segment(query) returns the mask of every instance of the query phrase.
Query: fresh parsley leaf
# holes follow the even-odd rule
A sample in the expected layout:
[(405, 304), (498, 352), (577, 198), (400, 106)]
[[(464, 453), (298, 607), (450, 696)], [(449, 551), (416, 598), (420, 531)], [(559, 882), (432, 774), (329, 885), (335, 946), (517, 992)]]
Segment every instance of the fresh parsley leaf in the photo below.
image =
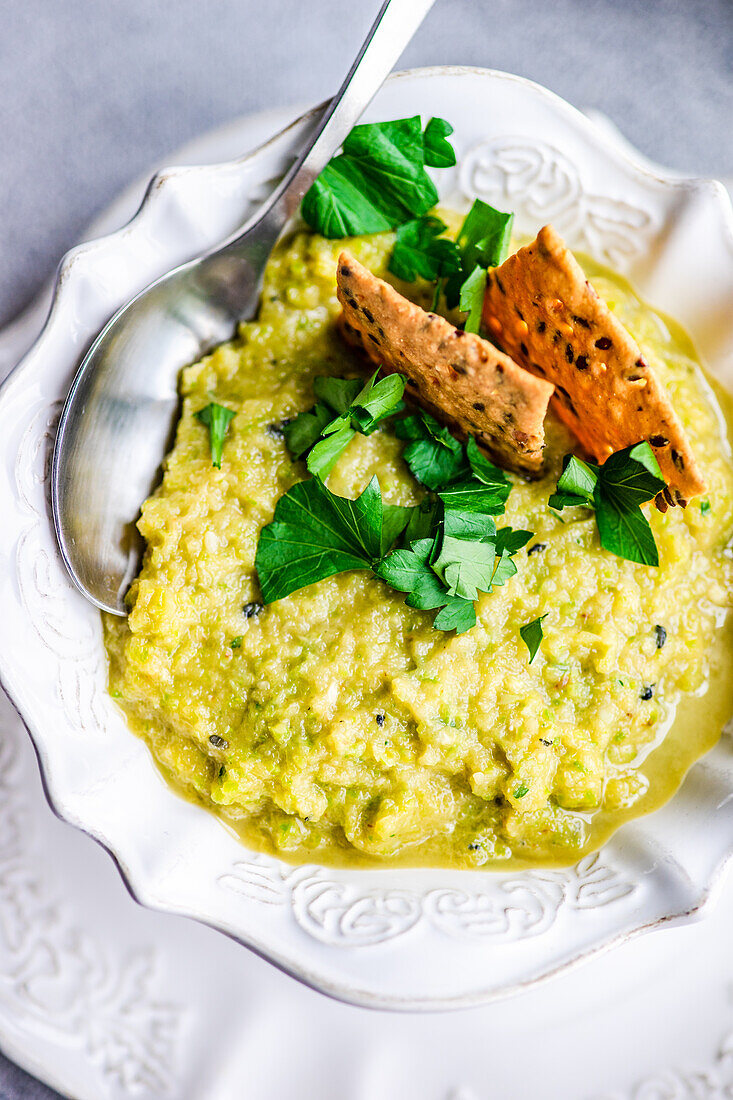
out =
[(478, 502), (470, 500), (468, 507), (462, 507), (450, 498), (449, 494), (440, 494), (440, 499), (444, 502), (443, 519), (443, 529), (446, 534), (455, 536), (459, 538), (470, 538), (478, 540), (489, 540), (493, 542), (496, 536), (496, 527), (492, 517), (492, 513), (481, 509)]
[(466, 454), (473, 476), (488, 486), (494, 487), (506, 501), (511, 491), (512, 483), (504, 471), (494, 465), (481, 450), (473, 437), (469, 437), (466, 444)]
[(640, 505), (652, 500), (665, 484), (658, 462), (649, 443), (645, 441), (612, 454), (601, 467), (600, 478), (604, 495), (617, 499), (628, 505)]
[(433, 539), (424, 539), (412, 544), (411, 549), (397, 549), (383, 559), (375, 568), (375, 574), (398, 590), (407, 593), (406, 602), (409, 606), (422, 610), (430, 610), (444, 605), (449, 599), (446, 588), (429, 565), (429, 557), (433, 547)]
[(375, 477), (356, 500), (339, 497), (328, 490), (317, 477), (294, 485), (278, 502), (272, 522), (264, 527), (260, 536), (255, 561), (264, 603), (269, 604), (317, 581), (343, 571), (370, 568), (382, 555), (384, 513), (378, 481)]
[(596, 504), (596, 517), (600, 538), (601, 546), (620, 557), (633, 562), (655, 567), (659, 565), (658, 551), (652, 530), (647, 519), (636, 504), (628, 504), (620, 499), (613, 502), (601, 495)]
[(389, 261), (389, 270), (403, 280), (412, 281), (419, 277), (431, 281), (437, 280), (461, 270), (461, 257), (455, 242), (440, 235), (446, 230), (446, 224), (434, 216), (424, 216), (405, 223), (398, 228), (394, 248)]
[(480, 265), (476, 265), (471, 273), (460, 286), (458, 308), (467, 314), (463, 330), (470, 333), (480, 333), (487, 272)]
[(428, 537), (432, 538), (435, 534), (439, 517), (439, 502), (429, 493), (418, 505), (414, 506), (409, 520), (404, 532), (404, 540), (407, 545)]
[(314, 379), (313, 387), (316, 399), (340, 416), (345, 416), (363, 388), (363, 381), (358, 378), (351, 379), (328, 376), (319, 376)]
[(307, 458), (307, 468), (313, 476), (325, 480), (346, 447), (356, 434), (347, 418), (339, 418), (323, 429), (322, 437), (311, 449)]
[(217, 468), (221, 468), (224, 441), (231, 421), (235, 415), (234, 411), (222, 405), (213, 402), (194, 413), (196, 418), (208, 428), (212, 461), (212, 465)]
[(711, 510), (711, 506), (709, 500), (702, 500), (699, 506), (701, 515), (707, 515)]
[(529, 788), (526, 784), (522, 783), (516, 787), (512, 793), (515, 799), (520, 799), (526, 796), (527, 793), (529, 793)]
[(437, 613), (433, 626), (437, 629), (447, 631), (455, 628), (457, 634), (462, 634), (476, 625), (476, 615), (474, 606), (472, 602), (455, 596)]
[(525, 546), (532, 538), (535, 533), (526, 530), (512, 529), (509, 525), (498, 529), (496, 536), (496, 548), (497, 556), (506, 553), (512, 556)]
[(581, 505), (594, 508), (602, 547), (624, 559), (651, 566), (659, 566), (659, 557), (651, 527), (640, 506), (655, 497), (665, 484), (653, 452), (648, 442), (644, 441), (612, 454), (601, 467), (586, 463), (572, 456), (565, 459), (563, 472), (558, 482), (558, 491), (550, 497), (549, 506), (559, 509)]
[(532, 663), (539, 649), (543, 636), (542, 621), (547, 617), (546, 613), (520, 628), (520, 636), (525, 643), (529, 652), (529, 663)]
[[(460, 229), (456, 241), (462, 257), (462, 269), (460, 274), (449, 279), (446, 288), (446, 298), (450, 309), (460, 304), (461, 288), (469, 278), (478, 280), (476, 269), (499, 266), (506, 257), (510, 242), (514, 215), (500, 212), (478, 198), (473, 204)], [(473, 286), (471, 297), (476, 322), (477, 292)], [(479, 331), (475, 328), (468, 331)]]
[(499, 211), (480, 199), (476, 199), (467, 215), (457, 236), (457, 242), (462, 254), (465, 269), (471, 269), (478, 264), (485, 268), (499, 266), (506, 258), (511, 238), (514, 214)]
[(432, 117), (426, 126), (423, 137), (424, 145), (424, 156), (425, 164), (434, 167), (450, 167), (456, 164), (456, 154), (447, 139), (453, 132), (453, 127), (445, 120), (438, 117)]
[(459, 538), (445, 533), (442, 542), (439, 555), (432, 567), (444, 581), (450, 594), (472, 601), (477, 598), (479, 590), (490, 591), (495, 565), (495, 547), (493, 542)]
[(469, 512), (478, 512), (485, 515), (501, 515), (505, 509), (505, 503), (508, 495), (502, 488), (487, 485), (473, 478), (455, 482), (439, 490), (438, 495), (447, 508)]
[(372, 433), (382, 420), (403, 410), (404, 406), (402, 399), (405, 387), (405, 377), (395, 373), (376, 381), (376, 374), (371, 378), (357, 395), (348, 409), (353, 424), (360, 433), (367, 435)]
[(403, 410), (404, 377), (394, 373), (376, 382), (377, 371), (365, 384), (359, 379), (319, 377), (314, 380), (314, 392), (318, 402), (311, 410), (301, 413), (283, 428), (287, 445), (294, 458), (307, 454), (307, 465), (310, 473), (325, 480), (343, 451), (357, 432), (367, 435), (374, 431), (385, 418)]
[(563, 470), (557, 484), (557, 491), (550, 497), (549, 502), (550, 507), (560, 510), (566, 506), (581, 506), (594, 507), (594, 494), (598, 478), (598, 467), (583, 461), (572, 455), (566, 455), (563, 461)]
[(453, 480), (466, 469), (463, 447), (447, 429), (442, 427), (431, 415), (421, 412), (397, 422), (395, 426), (395, 434), (401, 439), (410, 441), (403, 454), (403, 458), (417, 480), (431, 489), (436, 490)]
[(356, 126), (344, 142), (342, 153), (331, 160), (304, 196), (301, 208), (303, 218), (312, 229), (329, 239), (392, 229), (427, 212), (437, 201), (437, 191), (424, 166), (447, 163), (447, 122), (432, 119), (423, 135), (420, 116)]
[(380, 555), (385, 555), (405, 529), (412, 517), (415, 508), (408, 506), (394, 505), (382, 502), (382, 529), (380, 545)]
[(333, 419), (333, 412), (324, 404), (318, 403), (308, 412), (302, 412), (283, 426), (283, 434), (289, 451), (294, 458), (299, 457), (311, 448), (319, 438), (323, 430)]
[(492, 578), (492, 587), (497, 586), (501, 586), (518, 572), (516, 564), (512, 560), (511, 556), (508, 551), (504, 551), (499, 558), (495, 571)]

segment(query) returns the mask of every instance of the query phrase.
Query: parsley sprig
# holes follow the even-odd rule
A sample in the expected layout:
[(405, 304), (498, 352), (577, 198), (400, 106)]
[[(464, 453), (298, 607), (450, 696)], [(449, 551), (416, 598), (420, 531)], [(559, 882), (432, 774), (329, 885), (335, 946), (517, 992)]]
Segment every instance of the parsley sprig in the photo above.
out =
[(568, 507), (582, 506), (594, 509), (601, 546), (620, 557), (644, 565), (659, 566), (659, 556), (651, 527), (640, 506), (653, 499), (665, 484), (654, 453), (648, 442), (644, 441), (612, 454), (601, 466), (570, 455), (565, 456), (562, 473), (557, 484), (557, 490), (549, 499), (549, 506), (558, 510)]
[(357, 433), (369, 435), (387, 418), (402, 410), (405, 380), (401, 375), (393, 374), (376, 381), (378, 371), (364, 385), (360, 379), (346, 379), (330, 377), (319, 377), (314, 380), (315, 405), (309, 411), (301, 413), (282, 427), (286, 442), (293, 457), (300, 457), (307, 454), (307, 468), (312, 475), (325, 479), (348, 444)]
[(514, 215), (504, 213), (477, 199), (473, 204), (454, 241), (440, 235), (446, 230), (445, 224), (433, 215), (427, 215), (409, 222), (398, 229), (396, 242), (389, 262), (389, 271), (409, 282), (419, 277), (435, 282), (435, 292), (432, 309), (436, 308), (441, 290), (445, 292), (448, 308), (458, 307), (467, 314), (464, 327), (467, 332), (479, 332), (486, 279), (486, 269), (502, 263), (507, 256)]
[(455, 154), (447, 139), (453, 128), (444, 120), (432, 117), (423, 133), (420, 115), (415, 117), (355, 126), (343, 144), (342, 153), (332, 159), (305, 194), (301, 207), (302, 216), (310, 227), (327, 238), (338, 238), (393, 229), (427, 212), (437, 201), (439, 194), (425, 167), (446, 167), (455, 164)]
[[(272, 523), (263, 529), (255, 558), (264, 602), (271, 603), (321, 579), (352, 569), (366, 569), (405, 595), (407, 604), (417, 609), (436, 611), (435, 628), (463, 632), (476, 624), (474, 602), (479, 593), (504, 584), (517, 570), (512, 558), (532, 537), (532, 532), (496, 527), (495, 517), (502, 514), (512, 485), (508, 478), (483, 455), (472, 438), (464, 447), (425, 413), (418, 413), (399, 422), (409, 444), (404, 453), (415, 474), (430, 490), (421, 503), (407, 508), (384, 503), (376, 477), (355, 502), (332, 493), (318, 477), (299, 483), (279, 500)], [(328, 391), (331, 401), (355, 403), (349, 388)], [(441, 462), (444, 451), (449, 460)]]
[(213, 466), (220, 470), (223, 454), (223, 444), (231, 421), (235, 415), (234, 411), (215, 402), (212, 402), (195, 413), (195, 417), (208, 428), (211, 454)]
[(449, 308), (458, 307), (467, 314), (465, 329), (470, 332), (479, 331), (487, 268), (500, 265), (506, 257), (514, 215), (503, 213), (477, 198), (466, 217), (455, 241), (443, 236), (447, 226), (437, 216), (427, 213), (438, 201), (437, 189), (426, 169), (455, 166), (456, 154), (448, 139), (454, 128), (444, 119), (432, 117), (423, 131), (420, 116), (403, 119), (355, 126), (343, 145), (342, 152), (331, 160), (309, 189), (300, 205), (303, 218), (312, 229), (330, 239), (396, 229), (397, 235), (388, 270), (406, 282), (421, 278), (436, 284), (432, 308), (437, 308), (440, 294), (444, 290)]

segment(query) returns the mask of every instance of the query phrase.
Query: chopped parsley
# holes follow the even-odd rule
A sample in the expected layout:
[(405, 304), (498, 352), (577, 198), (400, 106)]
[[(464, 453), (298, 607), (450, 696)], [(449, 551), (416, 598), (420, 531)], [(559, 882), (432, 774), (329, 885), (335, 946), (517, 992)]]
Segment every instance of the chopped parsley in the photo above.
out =
[(658, 552), (651, 527), (640, 506), (653, 499), (665, 484), (655, 456), (648, 442), (644, 441), (612, 454), (601, 466), (566, 455), (556, 491), (549, 499), (549, 507), (556, 509), (583, 505), (595, 510), (601, 546), (620, 557), (644, 565), (659, 566)]
[[(317, 581), (347, 570), (368, 570), (405, 596), (409, 607), (436, 612), (435, 629), (464, 631), (476, 624), (474, 602), (478, 595), (504, 583), (518, 571), (511, 557), (531, 539), (533, 533), (504, 527), (497, 529), (494, 517), (503, 513), (512, 482), (484, 456), (472, 438), (463, 446), (426, 414), (419, 413), (400, 421), (409, 444), (405, 454), (418, 443), (432, 453), (413, 452), (413, 462), (432, 490), (421, 503), (407, 508), (384, 503), (378, 481), (375, 477), (356, 501), (332, 494), (318, 477), (297, 484), (278, 501), (273, 520), (261, 533), (255, 562), (265, 603), (273, 602)], [(440, 466), (431, 451), (448, 457)], [(348, 391), (341, 392), (341, 403), (352, 400)]]
[(532, 663), (539, 649), (543, 636), (542, 621), (546, 618), (548, 613), (546, 613), (520, 628), (520, 635), (526, 646), (529, 652), (529, 663)]
[(461, 260), (459, 251), (455, 242), (441, 235), (447, 228), (444, 222), (437, 217), (430, 215), (404, 223), (397, 229), (396, 240), (389, 262), (389, 270), (399, 278), (409, 282), (419, 277), (431, 281), (438, 281), (461, 270)]
[(529, 788), (526, 784), (522, 783), (516, 787), (512, 793), (515, 799), (520, 799), (524, 797), (529, 792)]
[(331, 160), (309, 189), (302, 202), (301, 211), (305, 221), (315, 232), (332, 239), (393, 229), (425, 214), (439, 199), (436, 188), (425, 167), (445, 167), (455, 163), (455, 155), (447, 138), (453, 128), (443, 119), (431, 118), (423, 132), (420, 116), (390, 121), (357, 125), (344, 141), (342, 152)]
[(365, 384), (359, 379), (346, 379), (330, 377), (317, 377), (314, 382), (316, 402), (312, 409), (293, 418), (282, 430), (292, 457), (300, 457), (307, 454), (307, 468), (312, 475), (325, 479), (348, 444), (358, 432), (369, 436), (384, 419), (402, 410), (405, 381), (400, 375), (392, 374), (377, 381), (377, 371)]
[(705, 500), (701, 501), (699, 506), (701, 515), (704, 516), (708, 514), (711, 510), (711, 506), (709, 500)]
[(234, 411), (222, 405), (213, 402), (194, 413), (198, 420), (208, 428), (212, 461), (212, 465), (218, 469), (221, 468), (224, 441), (231, 421), (235, 415)]
[(510, 242), (514, 215), (501, 212), (481, 200), (476, 198), (457, 235), (456, 243), (460, 257), (460, 270), (447, 280), (445, 288), (447, 304), (451, 309), (457, 305), (466, 314), (465, 331), (479, 333), (480, 327), (487, 268), (499, 266), (506, 258)]

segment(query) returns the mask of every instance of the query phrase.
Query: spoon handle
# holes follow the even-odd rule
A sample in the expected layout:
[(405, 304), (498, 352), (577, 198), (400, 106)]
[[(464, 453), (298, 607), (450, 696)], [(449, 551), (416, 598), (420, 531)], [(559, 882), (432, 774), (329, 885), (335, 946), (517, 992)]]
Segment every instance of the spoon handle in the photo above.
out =
[(325, 109), (310, 140), (267, 203), (267, 209), (256, 216), (260, 229), (269, 228), (274, 234), (273, 241), (291, 216), (295, 213), (305, 193), (345, 139), (389, 74), (435, 0), (386, 0), (383, 5), (339, 91)]

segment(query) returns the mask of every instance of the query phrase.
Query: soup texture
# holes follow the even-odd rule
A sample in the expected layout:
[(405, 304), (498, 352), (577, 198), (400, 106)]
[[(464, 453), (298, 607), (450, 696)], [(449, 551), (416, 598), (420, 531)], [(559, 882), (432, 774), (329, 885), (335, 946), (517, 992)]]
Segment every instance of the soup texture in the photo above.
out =
[[(182, 375), (182, 414), (161, 485), (143, 506), (139, 527), (148, 545), (143, 566), (129, 593), (129, 618), (104, 617), (112, 693), (174, 787), (221, 815), (250, 846), (299, 861), (424, 864), (477, 867), (573, 862), (627, 818), (651, 809), (673, 793), (691, 762), (715, 741), (733, 708), (732, 643), (727, 620), (733, 584), (727, 544), (733, 525), (733, 470), (722, 408), (683, 332), (641, 302), (624, 281), (579, 257), (592, 283), (639, 343), (667, 386), (708, 482), (707, 496), (663, 514), (646, 507), (659, 550), (659, 568), (633, 564), (601, 549), (593, 513), (579, 507), (555, 514), (547, 503), (573, 439), (549, 418), (547, 475), (533, 483), (515, 476), (503, 521), (535, 534), (515, 558), (519, 571), (506, 585), (477, 600), (477, 626), (459, 636), (433, 629), (431, 614), (409, 608), (402, 595), (364, 571), (339, 574), (262, 608), (254, 564), (259, 534), (283, 493), (307, 475), (304, 463), (290, 459), (280, 424), (313, 404), (314, 377), (356, 375), (365, 368), (337, 335), (336, 261), (343, 244), (303, 232), (278, 248), (268, 264), (259, 318)], [(386, 501), (414, 504), (424, 492), (401, 459), (404, 446), (388, 422), (373, 434), (354, 438), (326, 482), (333, 492), (354, 498), (376, 474)], [(430, 293), (425, 284), (401, 284), (385, 271), (394, 234), (350, 240), (349, 247), (360, 261), (428, 309)], [(213, 400), (236, 411), (225, 439), (221, 469), (213, 467), (207, 429), (193, 414)], [(519, 628), (542, 615), (544, 638), (532, 664)]]

